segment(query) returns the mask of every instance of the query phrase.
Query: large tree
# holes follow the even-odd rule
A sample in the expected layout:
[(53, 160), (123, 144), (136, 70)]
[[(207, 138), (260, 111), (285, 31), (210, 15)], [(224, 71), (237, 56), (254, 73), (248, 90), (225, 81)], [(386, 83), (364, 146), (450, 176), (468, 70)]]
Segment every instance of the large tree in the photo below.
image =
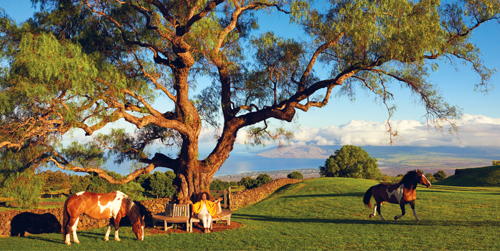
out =
[[(344, 94), (353, 96), (356, 85), (370, 91), (387, 106), (390, 118), (395, 109), (387, 103), (394, 98), (390, 88), (396, 83), (411, 90), (426, 109), (429, 122), (439, 125), (460, 115), (459, 111), (445, 102), (435, 86), (429, 83), (428, 76), (443, 60), (460, 61), (471, 64), (481, 79), (476, 86), (483, 90), (489, 89), (491, 71), (482, 64), (478, 48), (469, 41), (472, 31), (488, 21), (499, 19), (499, 1), (453, 1), (450, 5), (431, 0), (357, 1), (330, 1), (310, 5), (309, 1), (264, 0), (31, 0), (43, 10), (19, 27), (4, 14), (0, 19), (2, 42), (2, 63), (0, 98), (0, 148), (11, 169), (22, 170), (47, 161), (63, 169), (97, 174), (112, 184), (125, 183), (158, 167), (170, 168), (177, 174), (174, 183), (180, 200), (187, 200), (192, 194), (208, 189), (211, 178), (229, 156), (239, 131), (247, 130), (253, 143), (290, 136), (286, 130), (270, 127), (269, 120), (292, 122), (298, 110), (306, 112), (313, 107), (320, 108), (327, 104), (335, 86)], [(291, 21), (302, 27), (306, 37), (300, 41), (278, 37), (271, 32), (259, 34), (256, 13), (264, 11), (288, 15)], [(198, 152), (200, 133), (204, 125), (215, 126), (218, 132), (216, 145), (209, 155), (201, 159)], [(135, 169), (123, 179), (115, 179), (104, 170), (104, 162), (114, 156), (116, 162), (136, 161)], [(54, 143), (75, 128), (83, 129), (93, 140), (62, 145)], [(107, 134), (95, 133), (118, 119), (139, 128), (135, 134), (116, 129)], [(191, 95), (197, 78), (204, 75), (212, 77), (212, 85), (195, 95)], [(170, 156), (155, 148), (150, 154), (147, 147), (158, 142), (178, 148), (178, 154)], [(329, 71), (328, 76), (320, 79), (313, 70), (320, 63)], [(388, 124), (388, 132), (394, 133)]]

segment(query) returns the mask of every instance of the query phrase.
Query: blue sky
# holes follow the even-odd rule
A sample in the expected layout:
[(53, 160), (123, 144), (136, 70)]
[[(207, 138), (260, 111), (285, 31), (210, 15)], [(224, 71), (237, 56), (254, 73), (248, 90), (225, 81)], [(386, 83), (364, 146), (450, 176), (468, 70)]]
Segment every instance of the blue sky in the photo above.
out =
[[(474, 84), (479, 81), (479, 77), (473, 73), (471, 65), (465, 65), (451, 66), (448, 62), (441, 61), (439, 70), (430, 77), (432, 84), (438, 85), (446, 101), (461, 108), (464, 114), (463, 121), (458, 121), (459, 129), (459, 135), (449, 135), (446, 131), (442, 132), (434, 130), (426, 124), (424, 107), (414, 102), (414, 98), (407, 89), (401, 89), (396, 83), (392, 91), (395, 95), (395, 104), (399, 107), (396, 113), (392, 118), (392, 126), (400, 135), (395, 145), (430, 146), (438, 146), (442, 145), (463, 147), (468, 146), (500, 146), (500, 111), (498, 105), (500, 98), (500, 72), (495, 73), (491, 81), (497, 85), (489, 94), (474, 91)], [(357, 94), (354, 103), (345, 97), (332, 97), (327, 106), (320, 109), (311, 109), (307, 113), (299, 112), (298, 124), (286, 125), (295, 131), (296, 137), (291, 144), (312, 144), (325, 145), (338, 144), (373, 145), (388, 145), (389, 138), (385, 131), (385, 121), (388, 115), (385, 105), (373, 102), (374, 96), (362, 91)], [(473, 32), (473, 41), (482, 50), (484, 63), (487, 67), (500, 70), (500, 50), (498, 46), (500, 39), (500, 25), (495, 22), (490, 22)], [(258, 15), (261, 31), (273, 30), (277, 35), (300, 38), (298, 26), (290, 24), (285, 14)], [(18, 22), (24, 21), (30, 17), (34, 11), (29, 0), (17, 0), (15, 1), (1, 1), (0, 6), (7, 14)], [(202, 132), (201, 141), (208, 145), (213, 144), (213, 130), (207, 129)], [(210, 81), (206, 79), (199, 79), (198, 84), (198, 91)], [(242, 131), (239, 135), (238, 143), (244, 143), (246, 132)], [(324, 74), (322, 68), (316, 68), (319, 75)], [(84, 137), (76, 133), (75, 138)], [(166, 104), (157, 104), (161, 106)]]

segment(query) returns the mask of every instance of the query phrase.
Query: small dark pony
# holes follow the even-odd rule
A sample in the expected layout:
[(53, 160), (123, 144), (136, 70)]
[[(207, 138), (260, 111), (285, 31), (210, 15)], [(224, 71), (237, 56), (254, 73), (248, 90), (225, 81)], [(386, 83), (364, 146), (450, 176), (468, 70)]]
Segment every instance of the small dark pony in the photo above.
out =
[(371, 208), (371, 198), (373, 194), (376, 204), (373, 209), (373, 214), (370, 215), (370, 218), (376, 216), (377, 211), (378, 212), (382, 220), (386, 220), (382, 216), (380, 208), (383, 203), (387, 202), (395, 204), (399, 204), (402, 212), (402, 214), (394, 217), (395, 221), (405, 215), (405, 205), (410, 204), (417, 222), (420, 222), (415, 211), (416, 189), (418, 183), (431, 188), (431, 184), (419, 169), (414, 171), (410, 171), (396, 184), (391, 184), (383, 183), (370, 187), (366, 192), (363, 199), (364, 204), (369, 208)]
[(108, 229), (103, 240), (108, 241), (111, 229), (111, 225), (114, 225), (115, 231), (115, 240), (120, 241), (118, 234), (119, 223), (121, 219), (127, 215), (133, 225), (133, 231), (136, 235), (137, 239), (141, 241), (144, 240), (144, 229), (145, 227), (144, 216), (141, 217), (139, 207), (125, 194), (119, 191), (110, 192), (105, 194), (88, 192), (83, 191), (75, 194), (68, 198), (64, 204), (63, 219), (63, 234), (66, 245), (71, 245), (70, 234), (70, 228), (73, 232), (73, 239), (75, 243), (80, 243), (79, 242), (76, 232), (80, 214), (84, 213), (88, 216), (95, 219), (110, 219)]

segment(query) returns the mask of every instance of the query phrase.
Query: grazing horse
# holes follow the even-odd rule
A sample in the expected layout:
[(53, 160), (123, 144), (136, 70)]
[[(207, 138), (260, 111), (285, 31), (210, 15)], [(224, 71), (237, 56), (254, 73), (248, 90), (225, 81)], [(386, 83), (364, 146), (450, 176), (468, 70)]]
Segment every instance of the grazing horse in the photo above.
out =
[(373, 214), (370, 215), (370, 218), (375, 216), (377, 212), (378, 212), (382, 220), (386, 220), (382, 216), (380, 208), (383, 202), (387, 202), (395, 204), (399, 204), (402, 212), (402, 214), (394, 217), (395, 221), (405, 215), (405, 205), (410, 204), (417, 222), (419, 223), (420, 221), (417, 216), (415, 209), (416, 191), (417, 183), (431, 187), (431, 183), (425, 177), (420, 170), (413, 170), (415, 171), (410, 171), (396, 184), (391, 184), (383, 183), (370, 187), (366, 192), (363, 199), (364, 204), (369, 208), (371, 208), (371, 198), (373, 194), (376, 204), (373, 209)]
[(114, 191), (106, 194), (87, 192), (83, 191), (75, 194), (68, 198), (64, 204), (63, 219), (63, 233), (66, 245), (71, 245), (70, 234), (70, 227), (73, 232), (73, 239), (75, 243), (80, 243), (79, 242), (76, 232), (80, 214), (84, 213), (90, 217), (96, 219), (110, 219), (108, 229), (103, 240), (108, 241), (111, 229), (111, 225), (114, 225), (115, 231), (115, 240), (120, 241), (118, 233), (119, 224), (122, 217), (128, 216), (128, 217), (133, 225), (133, 231), (136, 235), (137, 239), (141, 241), (144, 240), (144, 229), (145, 225), (144, 218), (140, 214), (139, 207), (125, 194), (119, 191)]

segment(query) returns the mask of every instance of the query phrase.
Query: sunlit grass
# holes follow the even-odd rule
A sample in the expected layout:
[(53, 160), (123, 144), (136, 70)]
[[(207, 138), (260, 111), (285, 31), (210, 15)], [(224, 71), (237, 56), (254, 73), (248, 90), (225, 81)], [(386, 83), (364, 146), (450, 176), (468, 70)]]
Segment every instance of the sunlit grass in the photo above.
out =
[(41, 249), (45, 250), (72, 249), (99, 250), (195, 250), (206, 249), (245, 250), (254, 249), (277, 250), (331, 249), (393, 250), (478, 249), (499, 250), (498, 234), (500, 230), (500, 217), (497, 212), (500, 207), (500, 188), (482, 188), (435, 186), (431, 188), (419, 187), (416, 208), (421, 223), (417, 224), (409, 205), (406, 214), (401, 220), (392, 220), (395, 215), (400, 214), (399, 206), (385, 203), (382, 207), (382, 212), (387, 221), (383, 222), (377, 217), (369, 219), (370, 210), (363, 205), (362, 196), (369, 187), (377, 183), (376, 181), (343, 178), (323, 178), (306, 181), (281, 188), (263, 201), (234, 212), (232, 220), (243, 224), (240, 228), (207, 234), (188, 233), (184, 234), (163, 234), (147, 235), (144, 242), (137, 241), (130, 227), (120, 227), (121, 242), (103, 240), (105, 228), (79, 232), (81, 244), (73, 244), (70, 248), (63, 244), (62, 234), (46, 234), (4, 238), (0, 239), (0, 249)]

